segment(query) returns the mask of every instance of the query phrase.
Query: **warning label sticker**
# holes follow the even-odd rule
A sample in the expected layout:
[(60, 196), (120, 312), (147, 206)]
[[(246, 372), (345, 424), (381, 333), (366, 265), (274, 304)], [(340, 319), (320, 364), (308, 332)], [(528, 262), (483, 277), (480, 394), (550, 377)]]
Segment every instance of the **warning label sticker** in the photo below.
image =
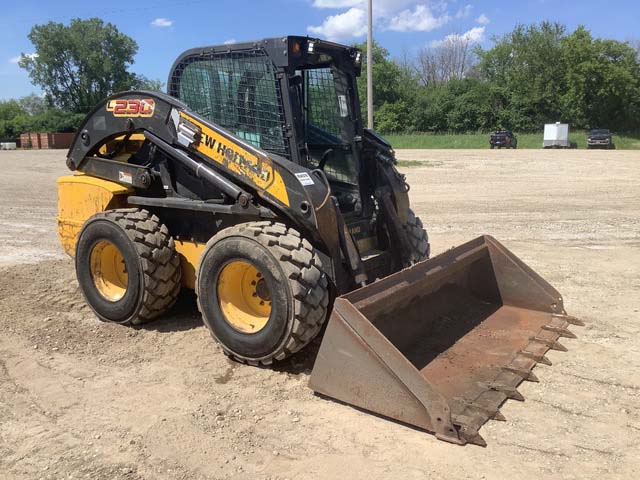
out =
[(119, 181), (126, 183), (131, 184), (133, 183), (132, 174), (127, 172), (119, 171)]
[(307, 186), (314, 185), (314, 182), (310, 175), (306, 172), (299, 172), (294, 174), (303, 186)]

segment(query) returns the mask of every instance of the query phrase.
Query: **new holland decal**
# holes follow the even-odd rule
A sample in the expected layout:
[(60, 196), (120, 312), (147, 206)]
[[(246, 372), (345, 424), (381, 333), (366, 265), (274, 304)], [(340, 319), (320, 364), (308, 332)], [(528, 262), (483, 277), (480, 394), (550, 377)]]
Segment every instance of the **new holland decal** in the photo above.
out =
[(155, 103), (153, 99), (114, 99), (108, 101), (106, 109), (116, 117), (151, 117), (154, 115), (155, 107)]
[(240, 177), (246, 182), (267, 193), (283, 204), (289, 207), (289, 199), (285, 184), (280, 174), (273, 166), (269, 159), (255, 155), (235, 144), (224, 136), (214, 131), (183, 112), (180, 112), (181, 117), (195, 125), (201, 129), (201, 138), (199, 142), (193, 145), (194, 148)]

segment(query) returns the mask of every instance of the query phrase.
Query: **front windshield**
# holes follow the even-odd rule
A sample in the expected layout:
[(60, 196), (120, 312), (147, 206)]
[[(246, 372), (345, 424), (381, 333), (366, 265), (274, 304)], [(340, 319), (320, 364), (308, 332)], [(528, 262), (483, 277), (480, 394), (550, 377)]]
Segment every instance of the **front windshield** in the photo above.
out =
[(603, 129), (598, 129), (590, 131), (590, 135), (605, 135), (609, 134), (609, 130)]

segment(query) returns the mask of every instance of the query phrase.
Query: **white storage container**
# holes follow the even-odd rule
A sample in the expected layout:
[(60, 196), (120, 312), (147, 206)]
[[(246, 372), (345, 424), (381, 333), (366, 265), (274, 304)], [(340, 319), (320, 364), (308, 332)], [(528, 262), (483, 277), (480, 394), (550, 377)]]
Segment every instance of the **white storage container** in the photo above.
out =
[(543, 148), (570, 148), (571, 146), (569, 140), (569, 125), (558, 122), (554, 124), (546, 124), (544, 127)]

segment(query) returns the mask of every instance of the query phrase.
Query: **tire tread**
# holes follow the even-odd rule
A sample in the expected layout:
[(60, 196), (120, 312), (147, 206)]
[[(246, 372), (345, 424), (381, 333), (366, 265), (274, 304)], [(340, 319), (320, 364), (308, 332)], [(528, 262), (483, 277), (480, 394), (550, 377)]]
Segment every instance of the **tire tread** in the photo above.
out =
[(132, 208), (111, 210), (96, 214), (93, 218), (102, 218), (116, 223), (133, 243), (139, 256), (144, 278), (144, 289), (142, 303), (137, 316), (128, 322), (135, 325), (146, 323), (165, 313), (174, 305), (181, 287), (181, 273), (180, 258), (175, 248), (175, 243), (166, 226), (160, 222), (158, 217), (143, 209)]
[[(329, 301), (329, 285), (326, 274), (322, 270), (322, 262), (318, 254), (308, 241), (304, 240), (298, 231), (281, 223), (272, 221), (260, 221), (240, 224), (224, 229), (209, 240), (205, 252), (221, 239), (236, 236), (250, 238), (265, 247), (279, 262), (290, 285), (294, 303), (292, 311), (293, 319), (290, 329), (278, 348), (267, 356), (259, 359), (246, 358), (233, 352), (219, 342), (226, 355), (240, 362), (252, 365), (269, 365), (275, 360), (282, 360), (305, 347), (320, 332), (327, 317)], [(203, 312), (200, 298), (198, 298), (198, 309)], [(198, 281), (196, 273), (196, 286)]]

